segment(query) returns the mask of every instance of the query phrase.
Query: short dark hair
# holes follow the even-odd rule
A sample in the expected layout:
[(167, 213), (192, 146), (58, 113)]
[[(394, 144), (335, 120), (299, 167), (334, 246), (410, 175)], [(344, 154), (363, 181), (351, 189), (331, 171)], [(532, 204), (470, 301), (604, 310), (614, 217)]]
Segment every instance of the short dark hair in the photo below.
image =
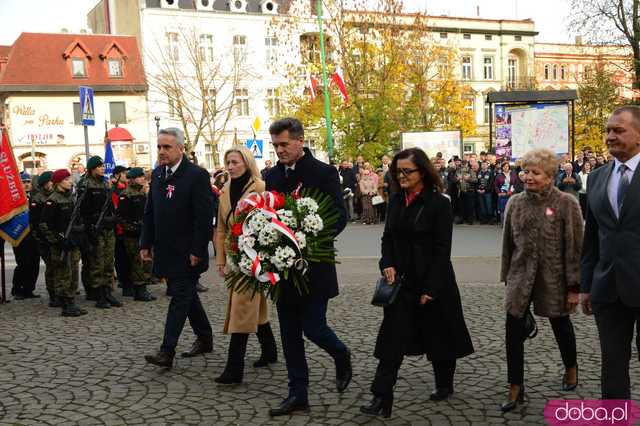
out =
[(289, 131), (289, 137), (292, 139), (297, 139), (304, 138), (304, 129), (302, 123), (297, 118), (288, 117), (276, 121), (271, 124), (269, 128), (269, 133), (272, 135), (279, 135), (285, 131)]
[(635, 126), (637, 130), (640, 130), (640, 106), (634, 105), (625, 105), (614, 110), (611, 116), (622, 114), (620, 113), (628, 112), (632, 115)]
[(427, 188), (435, 190), (439, 192), (443, 192), (445, 188), (438, 172), (433, 165), (424, 151), (418, 148), (410, 148), (399, 152), (394, 157), (390, 166), (389, 171), (391, 179), (391, 184), (394, 190), (399, 191), (400, 187), (398, 180), (398, 174), (397, 161), (403, 159), (410, 159), (416, 166), (422, 175), (423, 185)]

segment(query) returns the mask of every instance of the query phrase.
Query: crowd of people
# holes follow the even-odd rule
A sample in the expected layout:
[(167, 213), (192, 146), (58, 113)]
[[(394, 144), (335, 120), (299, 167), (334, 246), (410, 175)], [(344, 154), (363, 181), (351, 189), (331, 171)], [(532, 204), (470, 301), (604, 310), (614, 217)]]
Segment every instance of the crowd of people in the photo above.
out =
[[(499, 409), (507, 413), (525, 402), (524, 363), (526, 339), (535, 337), (535, 315), (549, 318), (565, 370), (559, 381), (562, 392), (572, 392), (578, 385), (579, 356), (571, 316), (580, 304), (585, 315), (595, 315), (602, 357), (601, 390), (602, 399), (630, 399), (629, 366), (634, 327), (640, 316), (639, 268), (637, 258), (640, 248), (640, 107), (623, 107), (615, 111), (607, 123), (607, 143), (611, 157), (608, 162), (586, 148), (573, 163), (546, 149), (534, 149), (512, 165), (485, 153), (445, 161), (440, 154), (431, 160), (421, 149), (413, 148), (382, 159), (379, 171), (361, 158), (340, 163), (338, 170), (314, 158), (304, 146), (304, 130), (299, 120), (290, 118), (274, 121), (269, 130), (279, 163), (260, 171), (251, 153), (245, 147), (233, 147), (224, 154), (225, 170), (211, 176), (184, 155), (184, 137), (180, 129), (161, 129), (158, 140), (159, 166), (153, 170), (148, 188), (141, 169), (119, 170), (110, 184), (104, 183), (102, 159), (92, 157), (74, 195), (71, 175), (66, 169), (40, 175), (38, 183), (45, 195), (32, 197), (34, 242), (46, 263), (50, 303), (63, 305), (63, 315), (77, 316), (87, 313), (75, 305), (74, 265), (82, 258), (82, 281), (91, 283), (86, 290), (99, 307), (121, 306), (112, 294), (114, 261), (117, 279), (121, 280), (116, 251), (119, 227), (136, 300), (152, 300), (146, 289), (152, 274), (166, 279), (170, 300), (162, 344), (157, 352), (144, 357), (148, 363), (171, 369), (178, 341), (187, 318), (196, 336), (192, 349), (181, 356), (192, 357), (213, 352), (213, 329), (197, 293), (198, 277), (209, 268), (208, 242), (215, 241), (217, 272), (224, 277), (228, 272), (225, 242), (227, 234), (237, 226), (233, 213), (240, 200), (252, 191), (264, 190), (288, 193), (311, 187), (331, 197), (339, 216), (334, 231), (337, 237), (350, 219), (370, 223), (385, 220), (381, 243), (380, 273), (397, 295), (385, 305), (373, 355), (379, 361), (371, 382), (372, 401), (360, 407), (361, 413), (389, 418), (393, 407), (395, 382), (405, 356), (426, 355), (433, 368), (436, 387), (429, 399), (443, 401), (453, 394), (457, 360), (474, 353), (451, 260), (452, 229), (455, 222), (499, 221), (504, 225), (501, 276), (505, 284), (505, 329), (508, 396)], [(327, 324), (328, 302), (339, 294), (336, 267), (334, 263), (311, 263), (307, 272), (308, 290), (300, 293), (285, 277), (276, 307), (289, 385), (289, 395), (268, 413), (274, 417), (308, 410), (309, 373), (303, 336), (327, 352), (335, 362), (335, 386), (338, 393), (346, 391), (352, 379), (351, 351)], [(248, 336), (256, 333), (262, 353), (253, 367), (263, 367), (277, 361), (277, 346), (269, 321), (269, 306), (264, 296), (252, 297), (236, 290), (229, 290), (224, 332), (231, 335), (226, 368), (215, 381), (222, 384), (242, 383)], [(125, 190), (121, 185), (121, 172), (130, 180)]]

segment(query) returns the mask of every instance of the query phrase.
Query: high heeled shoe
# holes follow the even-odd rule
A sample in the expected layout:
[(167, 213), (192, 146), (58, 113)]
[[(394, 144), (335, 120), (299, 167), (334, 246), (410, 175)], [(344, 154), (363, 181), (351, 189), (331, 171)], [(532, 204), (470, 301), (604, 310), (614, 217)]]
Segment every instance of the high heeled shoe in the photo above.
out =
[(567, 376), (566, 371), (563, 376), (562, 381), (562, 391), (569, 392), (569, 391), (573, 391), (577, 388), (578, 382), (578, 365), (575, 366), (576, 370), (576, 379), (575, 383), (569, 383), (565, 380), (567, 380)]
[(360, 411), (364, 414), (376, 416), (380, 416), (384, 418), (389, 418), (391, 415), (393, 403), (393, 397), (388, 398), (384, 398), (379, 396), (374, 396), (372, 400), (368, 405), (364, 405), (360, 407)]
[(520, 385), (519, 389), (518, 394), (515, 400), (509, 400), (506, 402), (502, 404), (500, 408), (503, 413), (509, 412), (515, 409), (520, 404), (524, 403), (524, 386)]

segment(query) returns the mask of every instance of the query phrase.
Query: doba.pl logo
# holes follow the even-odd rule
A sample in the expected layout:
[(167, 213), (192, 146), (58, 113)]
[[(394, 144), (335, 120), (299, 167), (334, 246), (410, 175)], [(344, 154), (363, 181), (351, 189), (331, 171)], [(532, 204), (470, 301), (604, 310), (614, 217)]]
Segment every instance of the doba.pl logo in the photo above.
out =
[(551, 400), (546, 406), (544, 412), (545, 419), (549, 425), (554, 426), (568, 425), (572, 426), (585, 425), (583, 426), (598, 425), (631, 426), (637, 424), (640, 419), (640, 406), (631, 400)]

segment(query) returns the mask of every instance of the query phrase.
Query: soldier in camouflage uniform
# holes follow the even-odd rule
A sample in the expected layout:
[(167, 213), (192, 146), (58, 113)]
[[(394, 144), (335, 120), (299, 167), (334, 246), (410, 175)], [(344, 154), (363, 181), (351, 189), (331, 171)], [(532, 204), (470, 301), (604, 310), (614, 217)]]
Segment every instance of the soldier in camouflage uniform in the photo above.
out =
[[(47, 270), (51, 269), (55, 295), (62, 300), (62, 316), (78, 316), (85, 315), (87, 311), (79, 308), (75, 303), (74, 299), (77, 288), (77, 282), (72, 279), (72, 266), (80, 256), (78, 247), (72, 235), (67, 239), (65, 234), (74, 210), (74, 202), (71, 190), (73, 184), (69, 170), (61, 169), (54, 172), (51, 179), (55, 186), (53, 191), (44, 204), (41, 214), (39, 226), (40, 232), (49, 245), (49, 262), (47, 266)], [(75, 233), (80, 233), (84, 230), (76, 228)]]
[(142, 168), (133, 168), (126, 174), (129, 180), (129, 184), (125, 191), (120, 195), (117, 212), (118, 221), (124, 232), (124, 245), (126, 249), (129, 269), (129, 276), (133, 285), (134, 296), (134, 300), (139, 301), (154, 301), (156, 298), (148, 292), (147, 287), (151, 280), (151, 263), (142, 262), (139, 254), (140, 252), (139, 241), (142, 225), (143, 215), (147, 197), (143, 189), (145, 182), (144, 172)]
[[(94, 156), (87, 161), (87, 170), (84, 185), (79, 191), (86, 191), (81, 203), (80, 210), (83, 222), (87, 228), (91, 249), (84, 257), (83, 271), (86, 266), (90, 282), (96, 297), (96, 307), (104, 309), (123, 306), (112, 294), (114, 267), (115, 233), (114, 234), (115, 214), (108, 185), (104, 179), (104, 163), (100, 157)], [(102, 221), (98, 223), (102, 210), (106, 206)], [(80, 192), (79, 197), (84, 195)]]
[(41, 222), (42, 210), (47, 200), (52, 193), (54, 184), (51, 180), (53, 173), (49, 171), (45, 171), (38, 178), (38, 190), (31, 199), (29, 214), (30, 214), (30, 223), (31, 231), (37, 241), (39, 253), (45, 264), (45, 278), (46, 288), (49, 295), (49, 307), (62, 307), (62, 302), (55, 294), (53, 274), (53, 268), (51, 265), (51, 259), (49, 245), (46, 239), (42, 234), (39, 227)]

